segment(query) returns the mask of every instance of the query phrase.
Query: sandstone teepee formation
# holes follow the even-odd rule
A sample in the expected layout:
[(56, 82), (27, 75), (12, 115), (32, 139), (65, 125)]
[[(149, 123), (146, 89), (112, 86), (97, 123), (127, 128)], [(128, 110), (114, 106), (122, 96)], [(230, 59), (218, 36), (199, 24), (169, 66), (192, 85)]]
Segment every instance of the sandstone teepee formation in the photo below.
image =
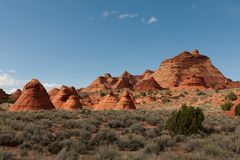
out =
[(216, 89), (223, 89), (231, 87), (235, 85), (239, 85), (226, 78), (217, 68), (213, 66), (213, 65), (208, 57), (200, 54), (198, 50), (194, 50), (192, 53), (185, 51), (181, 53), (177, 56), (166, 60), (161, 64), (159, 69), (152, 75), (161, 87), (172, 89), (204, 89), (209, 88)]
[[(148, 86), (156, 86), (156, 83), (152, 80), (148, 83), (142, 80), (147, 80), (152, 77), (160, 86), (167, 89), (176, 90), (195, 90), (216, 89), (220, 89), (233, 88), (240, 87), (240, 82), (234, 82), (226, 77), (215, 67), (213, 65), (208, 57), (201, 54), (199, 52), (196, 48), (192, 53), (185, 51), (174, 57), (166, 60), (162, 62), (159, 68), (155, 72), (150, 70), (146, 70), (142, 75), (132, 75), (126, 71), (122, 75), (118, 77), (113, 77), (109, 74), (106, 74), (103, 76), (98, 77), (95, 81), (85, 88), (81, 89), (81, 92), (93, 92), (106, 90), (123, 89), (130, 89), (139, 88), (138, 86), (141, 82)], [(158, 90), (158, 86), (156, 89)]]
[(118, 97), (112, 92), (111, 91), (108, 95), (103, 98), (95, 108), (95, 110), (104, 110), (115, 109), (116, 106), (118, 102)]
[(139, 92), (148, 91), (160, 90), (163, 89), (155, 80), (152, 76), (151, 78), (145, 79), (139, 82), (135, 85), (134, 90)]
[(21, 95), (15, 103), (15, 104), (12, 105), (9, 110), (12, 111), (25, 111), (42, 110), (50, 110), (55, 108), (51, 102), (46, 90), (45, 89), (43, 85), (36, 79), (32, 79), (29, 83), (26, 84)]
[(142, 78), (143, 79), (148, 79), (154, 72), (154, 71), (147, 69), (147, 71), (146, 69), (142, 75), (141, 74)]
[(52, 96), (51, 97), (52, 102), (54, 105), (56, 109), (63, 110), (72, 110), (81, 109), (82, 107), (82, 106), (80, 102), (80, 97), (79, 97), (77, 92), (75, 88), (73, 87), (62, 86), (60, 90), (57, 92), (56, 92), (57, 90), (55, 89), (51, 91)]
[(136, 109), (135, 104), (132, 98), (132, 97), (128, 91), (124, 91), (120, 98), (112, 92), (111, 92), (101, 100), (97, 106), (96, 105), (95, 110), (110, 110), (110, 109), (114, 110), (131, 109)]
[(1, 103), (7, 99), (7, 95), (3, 89), (0, 89), (0, 103)]
[(70, 95), (72, 96), (69, 96), (68, 100), (63, 104), (61, 109), (66, 110), (78, 110), (82, 108), (82, 105), (79, 100), (79, 97), (75, 95)]
[(51, 88), (53, 89), (49, 90), (48, 94), (50, 98), (50, 100), (52, 100), (58, 92), (60, 90), (57, 88)]
[(21, 96), (22, 92), (20, 89), (17, 89), (16, 91), (9, 96), (9, 99), (13, 102), (17, 101), (17, 99)]
[(117, 110), (128, 109), (126, 110), (131, 109), (136, 109), (135, 103), (134, 102), (129, 92), (128, 91), (124, 91), (121, 97), (119, 102), (117, 104), (115, 109)]

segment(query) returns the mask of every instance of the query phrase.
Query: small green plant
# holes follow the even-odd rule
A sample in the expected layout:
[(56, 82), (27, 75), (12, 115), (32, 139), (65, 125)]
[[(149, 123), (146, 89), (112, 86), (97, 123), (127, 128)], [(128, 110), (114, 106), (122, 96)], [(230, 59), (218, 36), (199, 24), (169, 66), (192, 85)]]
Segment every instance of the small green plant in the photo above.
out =
[(146, 95), (145, 91), (144, 93), (143, 91), (140, 95), (143, 97), (147, 96)]
[(233, 101), (237, 100), (237, 95), (235, 93), (231, 92), (230, 92), (225, 96), (225, 100), (228, 100)]
[(0, 160), (11, 160), (15, 159), (15, 156), (10, 153), (6, 152), (2, 150), (0, 150)]
[(236, 116), (240, 116), (240, 104), (238, 104), (235, 109), (235, 114)]
[(171, 102), (169, 98), (165, 97), (162, 97), (161, 100), (162, 103), (166, 103)]
[(113, 147), (102, 147), (99, 152), (94, 158), (94, 160), (119, 160), (123, 159), (121, 157), (121, 155), (118, 150)]
[(138, 134), (144, 134), (145, 132), (145, 128), (141, 125), (143, 124), (137, 123), (133, 124), (130, 126), (130, 129), (133, 133)]
[(178, 111), (174, 111), (169, 119), (168, 119), (166, 127), (170, 132), (176, 135), (179, 134), (186, 135), (190, 135), (198, 133), (199, 130), (203, 128), (202, 125), (203, 120), (204, 122), (204, 115), (202, 109), (198, 108), (195, 108), (191, 106), (189, 107), (185, 105), (183, 105), (181, 109)]
[(221, 109), (224, 111), (230, 111), (233, 106), (233, 103), (230, 101), (229, 101), (225, 102), (225, 103), (221, 105)]
[(93, 145), (107, 145), (112, 144), (117, 141), (117, 137), (115, 132), (111, 130), (107, 129), (102, 129), (104, 130), (100, 130), (95, 136), (92, 141)]
[(196, 94), (197, 96), (201, 96), (206, 95), (206, 93), (202, 91), (197, 91)]
[(136, 151), (142, 148), (144, 148), (144, 144), (143, 139), (141, 139), (133, 137), (129, 136), (131, 137), (129, 137), (126, 139), (120, 139), (117, 143), (118, 146), (121, 151)]

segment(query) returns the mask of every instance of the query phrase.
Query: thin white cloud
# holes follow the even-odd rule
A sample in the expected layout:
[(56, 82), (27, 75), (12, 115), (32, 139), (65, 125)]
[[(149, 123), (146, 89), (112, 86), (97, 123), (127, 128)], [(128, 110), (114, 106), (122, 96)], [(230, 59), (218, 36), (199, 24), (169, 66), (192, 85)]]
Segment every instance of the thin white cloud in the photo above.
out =
[(10, 94), (14, 92), (14, 90), (15, 92), (17, 88), (22, 88), (23, 86), (26, 82), (27, 81), (22, 80), (18, 80), (13, 77), (10, 75), (6, 73), (2, 72), (1, 74), (0, 72), (0, 88), (4, 90), (5, 91)]
[(123, 14), (118, 15), (118, 19), (123, 19), (130, 18), (134, 18), (138, 16), (138, 14), (134, 14), (127, 13)]
[(152, 16), (153, 17), (150, 17), (147, 23), (148, 24), (153, 24), (158, 22), (158, 19), (156, 17)]
[(110, 16), (118, 13), (118, 11), (113, 10), (109, 11), (107, 10), (103, 12), (101, 16), (102, 18), (106, 18)]
[(62, 86), (61, 85), (54, 83), (44, 83), (43, 86), (44, 86), (46, 90), (48, 90), (52, 88), (56, 88), (54, 87), (58, 88)]
[(18, 88), (13, 88), (9, 90), (6, 90), (6, 93), (11, 94), (17, 91)]
[(16, 70), (10, 69), (7, 71), (10, 73), (16, 73)]
[(105, 18), (109, 16), (110, 15), (108, 11), (105, 11), (102, 15), (103, 18)]
[(8, 74), (6, 73), (1, 73), (0, 76), (0, 87), (4, 87), (13, 86), (21, 85), (23, 82), (24, 81), (18, 80), (17, 80)]

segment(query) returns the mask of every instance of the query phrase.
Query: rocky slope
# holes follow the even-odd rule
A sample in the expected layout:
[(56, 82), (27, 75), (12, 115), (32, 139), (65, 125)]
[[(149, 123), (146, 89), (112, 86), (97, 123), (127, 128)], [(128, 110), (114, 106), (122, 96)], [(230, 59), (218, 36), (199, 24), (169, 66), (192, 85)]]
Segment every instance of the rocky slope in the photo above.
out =
[(210, 59), (206, 56), (200, 54), (198, 50), (194, 50), (192, 53), (185, 51), (181, 53), (177, 56), (170, 59), (165, 60), (160, 66), (158, 70), (152, 75), (155, 79), (162, 87), (172, 89), (205, 89), (209, 88), (214, 89), (221, 89), (230, 88), (234, 86), (238, 86), (238, 84), (228, 79), (212, 64)]
[(134, 89), (137, 91), (159, 90), (163, 88), (174, 90), (197, 90), (216, 89), (220, 89), (233, 88), (240, 87), (240, 82), (234, 82), (223, 75), (212, 63), (209, 57), (206, 56), (199, 53), (197, 49), (192, 52), (185, 51), (174, 57), (163, 61), (158, 69), (154, 72), (150, 70), (146, 70), (142, 75), (132, 75), (126, 71), (119, 77), (113, 77), (109, 74), (99, 77), (91, 84), (87, 88), (81, 89), (81, 92), (93, 92), (106, 90), (123, 89)]
[(49, 91), (50, 98), (56, 109), (65, 110), (72, 110), (81, 109), (82, 107), (81, 103), (80, 102), (80, 98), (75, 88), (73, 87), (62, 86), (60, 90), (58, 89), (53, 89)]

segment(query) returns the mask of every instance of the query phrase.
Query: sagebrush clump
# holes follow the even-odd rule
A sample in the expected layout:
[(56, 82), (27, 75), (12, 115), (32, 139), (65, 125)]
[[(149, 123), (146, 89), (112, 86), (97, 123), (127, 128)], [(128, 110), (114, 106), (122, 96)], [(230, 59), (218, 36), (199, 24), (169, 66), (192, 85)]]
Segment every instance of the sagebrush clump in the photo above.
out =
[(235, 109), (235, 114), (236, 116), (240, 116), (240, 104), (238, 104)]
[(237, 100), (237, 96), (234, 92), (230, 92), (225, 96), (225, 100), (233, 101)]
[(202, 125), (203, 120), (204, 122), (204, 115), (202, 109), (198, 108), (195, 108), (191, 106), (189, 107), (185, 105), (183, 105), (181, 109), (178, 111), (173, 111), (173, 112), (167, 122), (166, 128), (172, 133), (176, 135), (179, 134), (185, 135), (189, 135), (198, 133), (199, 130), (203, 128)]
[(221, 109), (224, 111), (230, 111), (234, 104), (230, 101), (229, 101), (225, 102), (225, 103), (221, 105)]

